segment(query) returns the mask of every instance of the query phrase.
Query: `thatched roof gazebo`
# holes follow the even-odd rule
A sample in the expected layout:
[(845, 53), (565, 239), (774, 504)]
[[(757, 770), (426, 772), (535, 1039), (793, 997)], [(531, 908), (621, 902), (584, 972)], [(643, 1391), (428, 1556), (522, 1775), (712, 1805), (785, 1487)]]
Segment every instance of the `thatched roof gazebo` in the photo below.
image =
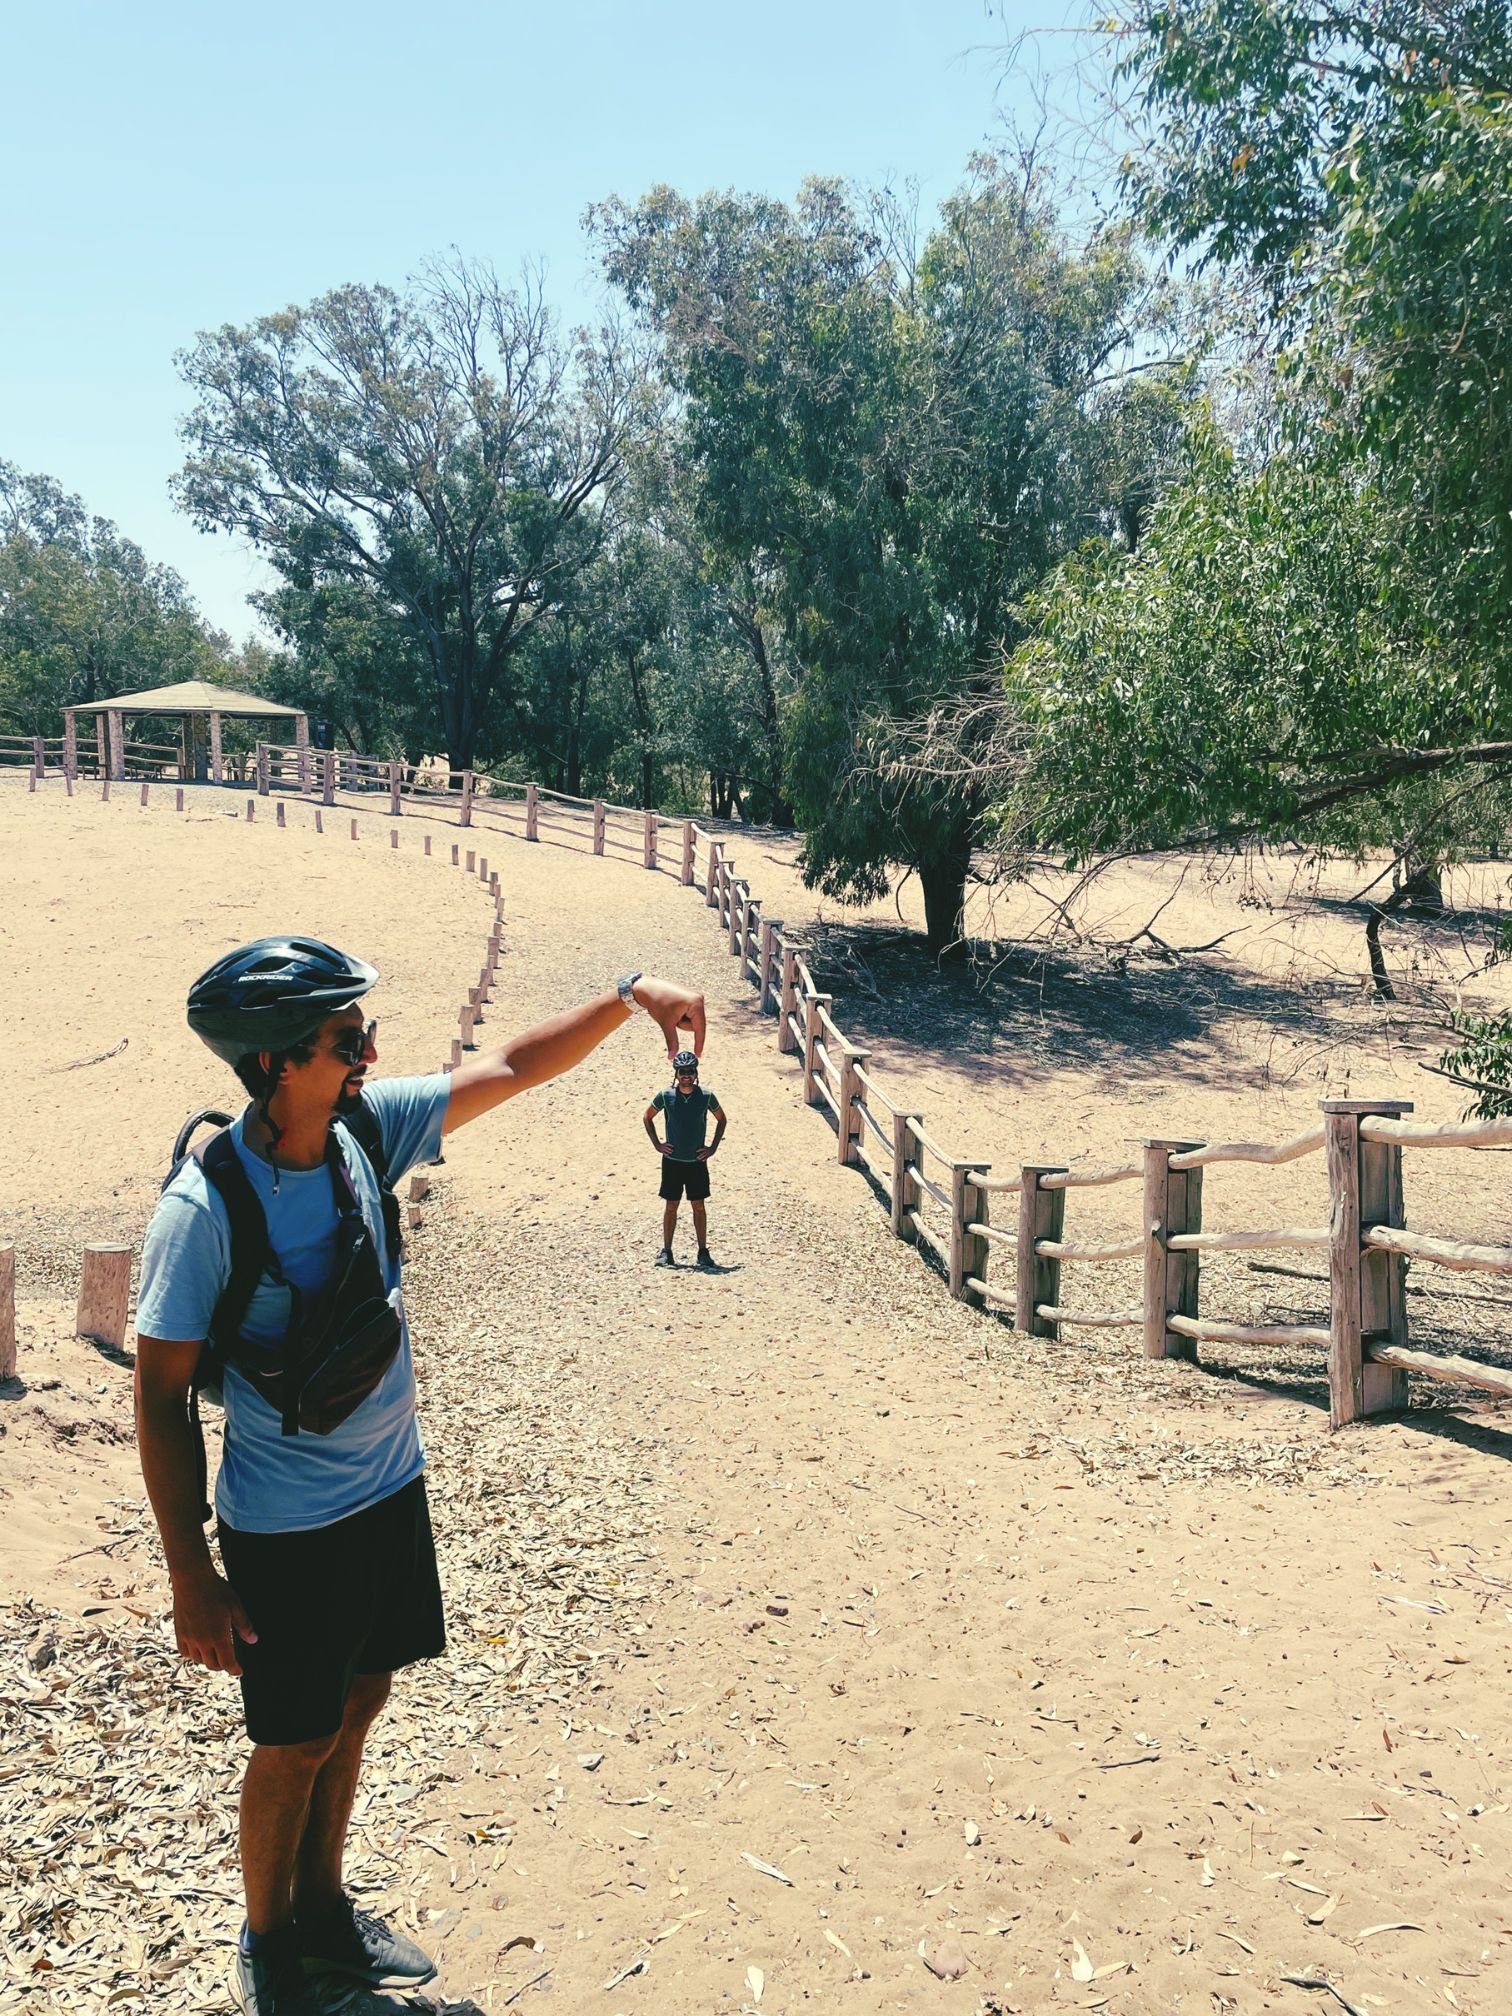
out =
[(125, 779), (125, 717), (130, 716), (179, 716), (184, 721), (180, 750), (180, 775), (184, 781), (222, 781), (221, 721), (225, 717), (265, 719), (293, 724), (295, 745), (304, 753), (309, 747), (308, 716), (304, 711), (199, 680), (191, 680), (164, 687), (115, 696), (106, 700), (65, 709), (65, 763), (72, 774), (77, 768), (77, 716), (96, 716), (101, 772), (114, 780)]

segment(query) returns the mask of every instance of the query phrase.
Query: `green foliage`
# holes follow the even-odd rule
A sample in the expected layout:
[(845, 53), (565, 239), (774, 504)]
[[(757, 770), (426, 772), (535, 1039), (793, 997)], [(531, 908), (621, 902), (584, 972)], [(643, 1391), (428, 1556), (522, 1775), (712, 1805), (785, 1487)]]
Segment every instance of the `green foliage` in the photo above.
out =
[[(255, 542), (291, 592), (272, 612), (290, 639), (319, 638), (318, 660), (349, 689), (358, 672), (351, 625), (386, 632), (380, 676), (424, 671), (429, 737), (465, 767), (510, 707), (512, 658), (584, 549), (570, 534), (578, 515), (600, 509), (617, 481), (621, 444), (636, 412), (639, 378), (612, 338), (565, 347), (538, 298), (501, 287), (489, 270), (457, 260), (431, 268), (402, 295), (383, 287), (343, 286), (308, 305), (201, 335), (178, 365), (197, 402), (182, 428), (190, 453), (174, 487), (178, 500), (200, 526), (235, 531)], [(413, 713), (402, 693), (396, 711), (408, 741)]]
[(666, 377), (681, 403), (678, 466), (713, 573), (769, 613), (795, 681), (780, 709), (785, 787), (805, 832), (805, 874), (831, 894), (860, 900), (883, 892), (896, 862), (921, 874), (933, 945), (955, 939), (979, 808), (970, 789), (899, 774), (887, 761), (902, 729), (994, 682), (1017, 601), (1069, 546), (1137, 503), (1139, 474), (1109, 459), (1130, 381), (1103, 382), (1111, 358), (1124, 352), (1141, 293), (1141, 272), (1123, 235), (1108, 234), (1077, 256), (1061, 241), (1041, 191), (996, 159), (981, 159), (917, 255), (896, 213), (826, 180), (806, 183), (796, 205), (718, 194), (691, 202), (663, 188), (632, 209), (614, 202), (595, 213), (610, 275), (661, 340)]
[(1439, 1055), (1439, 1068), (1462, 1080), (1469, 1081), (1476, 1094), (1465, 1116), (1492, 1120), (1512, 1114), (1512, 1015), (1482, 1016), (1456, 1011), (1451, 1019), (1459, 1042)]
[(64, 709), (120, 692), (224, 675), (227, 640), (207, 632), (179, 575), (152, 562), (108, 520), (88, 516), (82, 503), (44, 475), (24, 476), (10, 464), (0, 463), (0, 713), (15, 732), (52, 736), (62, 732)]

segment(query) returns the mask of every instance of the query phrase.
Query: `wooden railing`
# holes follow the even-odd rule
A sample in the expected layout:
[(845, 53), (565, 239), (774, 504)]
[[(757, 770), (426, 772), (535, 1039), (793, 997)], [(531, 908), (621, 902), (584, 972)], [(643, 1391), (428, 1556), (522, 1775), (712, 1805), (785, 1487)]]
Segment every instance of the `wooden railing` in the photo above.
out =
[[(1331, 1422), (1336, 1426), (1403, 1407), (1410, 1370), (1512, 1397), (1512, 1372), (1458, 1353), (1425, 1350), (1409, 1344), (1405, 1278), (1408, 1263), (1512, 1275), (1512, 1246), (1472, 1243), (1406, 1228), (1401, 1166), (1404, 1149), (1512, 1147), (1512, 1119), (1426, 1127), (1406, 1121), (1411, 1102), (1389, 1099), (1322, 1102), (1322, 1124), (1280, 1143), (1146, 1140), (1136, 1161), (1092, 1170), (1038, 1162), (998, 1176), (980, 1157), (952, 1153), (926, 1130), (921, 1114), (883, 1089), (869, 1050), (847, 1039), (796, 938), (766, 915), (749, 882), (737, 873), (729, 842), (694, 822), (489, 776), (347, 754), (259, 744), (254, 758), (259, 791), (299, 789), (331, 805), (339, 794), (382, 799), (393, 816), (422, 809), (521, 838), (631, 861), (698, 888), (762, 1013), (776, 1016), (776, 1047), (802, 1064), (804, 1099), (834, 1121), (838, 1162), (863, 1169), (888, 1204), (893, 1232), (936, 1261), (953, 1296), (1010, 1316), (1019, 1331), (1053, 1340), (1074, 1329), (1138, 1331), (1147, 1358), (1194, 1360), (1201, 1343), (1297, 1348), (1327, 1353)], [(1203, 1255), (1267, 1250), (1328, 1252), (1329, 1322), (1253, 1324), (1206, 1314), (1201, 1307)], [(1328, 1223), (1209, 1229), (1203, 1224), (1203, 1172), (1221, 1164), (1287, 1165), (1323, 1153), (1329, 1196)], [(1069, 1193), (1128, 1185), (1139, 1200), (1138, 1214), (1124, 1235), (1092, 1241), (1066, 1236)], [(1141, 1283), (1137, 1304), (1089, 1306), (1063, 1292), (1064, 1271), (1137, 1264)], [(24, 762), (30, 742), (0, 737), (0, 760), (18, 746)], [(1012, 1197), (1017, 1207), (1000, 1220), (993, 1200)]]

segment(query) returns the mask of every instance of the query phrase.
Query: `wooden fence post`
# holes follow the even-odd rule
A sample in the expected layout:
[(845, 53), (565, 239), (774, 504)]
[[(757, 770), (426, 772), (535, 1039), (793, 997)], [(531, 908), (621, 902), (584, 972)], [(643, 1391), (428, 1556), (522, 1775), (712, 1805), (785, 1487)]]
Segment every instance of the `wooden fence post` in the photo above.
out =
[(1334, 1428), (1406, 1405), (1406, 1373), (1366, 1361), (1363, 1346), (1367, 1335), (1396, 1344), (1407, 1341), (1404, 1257), (1362, 1247), (1362, 1231), (1371, 1222), (1401, 1227), (1405, 1220), (1399, 1145), (1360, 1141), (1361, 1116), (1396, 1118), (1412, 1111), (1412, 1102), (1389, 1100), (1329, 1100), (1322, 1102), (1330, 1199), (1330, 1425)]
[(132, 1255), (132, 1246), (97, 1241), (84, 1246), (80, 1293), (76, 1309), (75, 1335), (90, 1337), (119, 1349), (125, 1341)]
[(1171, 1314), (1194, 1318), (1199, 1314), (1200, 1256), (1197, 1251), (1170, 1252), (1167, 1241), (1171, 1234), (1200, 1232), (1202, 1216), (1202, 1169), (1171, 1170), (1170, 1155), (1188, 1152), (1203, 1144), (1148, 1138), (1144, 1143), (1143, 1227), (1145, 1238), (1143, 1289), (1143, 1349), (1145, 1357), (1196, 1360), (1196, 1341), (1169, 1331), (1166, 1321)]
[(602, 856), (605, 851), (605, 832), (606, 812), (605, 801), (596, 798), (593, 802), (593, 833), (592, 850), (595, 856)]
[(833, 998), (830, 994), (805, 994), (806, 1014), (805, 1023), (803, 1081), (805, 1103), (810, 1106), (820, 1103), (821, 1095), (815, 1086), (819, 1068), (816, 1052), (820, 1034), (819, 1008), (830, 1009)]
[(476, 863), (476, 850), (467, 850), (465, 854), (465, 873), (470, 876), (475, 873)]
[(857, 1065), (865, 1062), (871, 1054), (869, 1050), (846, 1041), (839, 1044), (839, 1125), (837, 1141), (837, 1159), (843, 1165), (851, 1165), (859, 1160), (855, 1150), (855, 1140), (860, 1123), (856, 1118), (854, 1109), (859, 1090), (856, 1074)]
[(748, 886), (745, 886), (740, 909), (740, 928), (737, 952), (742, 968), (742, 977), (746, 975), (755, 943), (756, 925), (759, 918), (759, 902), (752, 896)]
[(1055, 1338), (1058, 1334), (1056, 1323), (1038, 1314), (1039, 1304), (1056, 1305), (1059, 1295), (1060, 1261), (1040, 1256), (1036, 1250), (1039, 1240), (1060, 1241), (1064, 1223), (1065, 1189), (1043, 1189), (1042, 1180), (1045, 1175), (1065, 1173), (1062, 1165), (1025, 1165), (1021, 1172), (1015, 1290), (1014, 1328), (1027, 1334)]
[(646, 869), (653, 870), (657, 867), (657, 814), (652, 810), (647, 809), (643, 815), (643, 864)]
[(767, 1014), (771, 1010), (776, 983), (777, 951), (777, 936), (781, 929), (781, 921), (762, 917), (760, 931), (759, 952), (760, 996), (759, 1003), (761, 1014)]
[(791, 1018), (796, 1014), (798, 997), (797, 953), (795, 948), (785, 943), (782, 950), (781, 983), (777, 1045), (780, 1053), (793, 1054), (798, 1050), (799, 1044), (791, 1025)]
[(918, 1181), (909, 1171), (916, 1154), (915, 1130), (922, 1125), (922, 1115), (898, 1112), (893, 1115), (893, 1166), (891, 1188), (891, 1223), (894, 1236), (915, 1244), (915, 1231), (907, 1215), (918, 1208), (920, 1191)]
[(276, 805), (276, 826), (281, 829), (286, 826), (286, 808), (284, 800), (280, 799)]
[(460, 1041), (463, 1049), (475, 1048), (474, 1031), (475, 1011), (471, 1005), (464, 1005), (461, 1009), (459, 1015)]
[(269, 758), (268, 745), (260, 740), (256, 746), (256, 774), (258, 795), (265, 796), (269, 794)]
[(15, 1249), (13, 1241), (0, 1241), (0, 1382), (14, 1378), (16, 1371)]
[(534, 842), (538, 840), (538, 790), (535, 782), (529, 782), (526, 788), (525, 813), (525, 840)]
[(682, 862), (680, 879), (682, 886), (692, 886), (694, 879), (694, 862), (695, 840), (694, 825), (691, 820), (684, 820), (682, 830)]
[(391, 814), (396, 817), (402, 815), (402, 764), (394, 759), (389, 765), (389, 789)]
[(34, 737), (32, 741), (33, 755), (33, 774), (39, 781), (44, 779), (46, 763), (44, 742), (42, 737)]
[(469, 769), (463, 772), (462, 795), (459, 822), (464, 828), (471, 824), (472, 803), (474, 787), (474, 773)]
[(950, 1165), (952, 1202), (948, 1270), (949, 1293), (956, 1299), (967, 1299), (966, 1277), (985, 1277), (987, 1242), (978, 1234), (967, 1233), (968, 1224), (986, 1219), (986, 1196), (971, 1179), (972, 1174), (985, 1174), (991, 1164), (952, 1159)]
[(719, 843), (710, 838), (706, 867), (705, 898), (707, 907), (717, 908), (719, 901), (719, 880), (722, 851)]
[(328, 806), (334, 805), (336, 792), (336, 753), (332, 750), (324, 750), (320, 752), (323, 803)]

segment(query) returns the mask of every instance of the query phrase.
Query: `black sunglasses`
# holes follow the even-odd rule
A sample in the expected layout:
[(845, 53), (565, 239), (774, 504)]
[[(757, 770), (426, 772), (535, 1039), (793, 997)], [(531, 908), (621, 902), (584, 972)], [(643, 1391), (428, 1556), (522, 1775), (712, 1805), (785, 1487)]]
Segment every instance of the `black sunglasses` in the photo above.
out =
[(339, 1034), (330, 1044), (330, 1055), (352, 1066), (361, 1063), (368, 1046), (375, 1041), (378, 1024), (376, 1019), (367, 1024), (365, 1028), (350, 1027)]

